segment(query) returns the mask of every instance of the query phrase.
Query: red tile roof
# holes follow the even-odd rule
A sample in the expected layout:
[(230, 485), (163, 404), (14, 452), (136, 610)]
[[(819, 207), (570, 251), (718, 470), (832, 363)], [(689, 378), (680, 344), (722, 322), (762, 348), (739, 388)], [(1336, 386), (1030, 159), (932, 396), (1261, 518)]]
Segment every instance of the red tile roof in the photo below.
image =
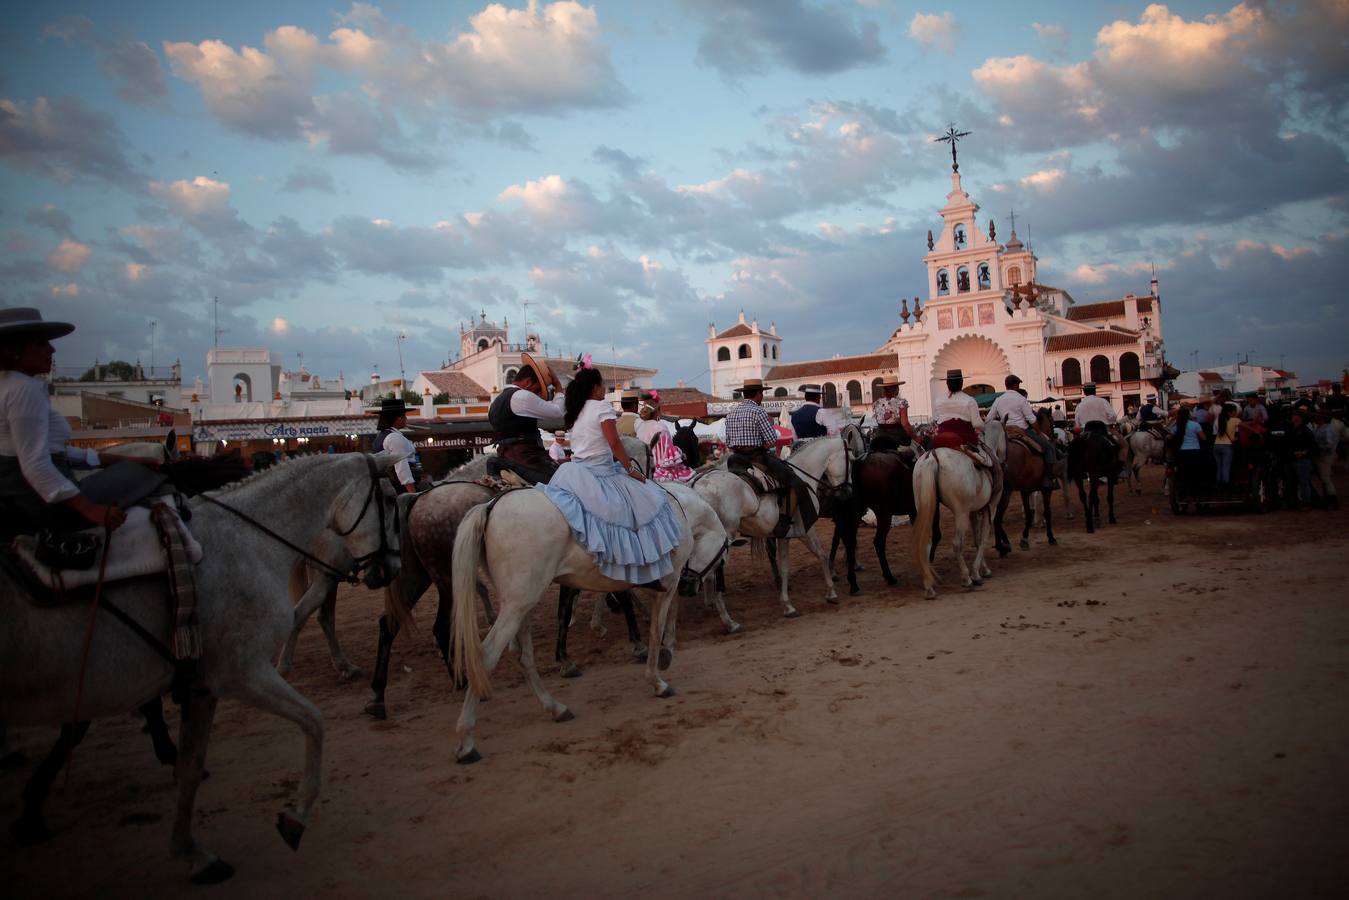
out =
[(1065, 334), (1051, 336), (1046, 342), (1045, 348), (1047, 352), (1080, 350), (1111, 346), (1135, 346), (1138, 342), (1137, 337), (1114, 331), (1101, 330), (1087, 333)]
[(421, 373), (431, 385), (435, 393), (447, 393), (451, 398), (466, 399), (485, 399), (489, 398), (489, 392), (479, 385), (473, 379), (460, 372), (433, 371)]
[(854, 356), (777, 365), (765, 375), (765, 381), (776, 381), (817, 376), (865, 372), (884, 369), (898, 369), (897, 353)]
[[(1124, 299), (1090, 304), (1081, 304), (1070, 307), (1067, 314), (1068, 320), (1077, 321), (1125, 316)], [(1152, 309), (1152, 300), (1151, 296), (1137, 297), (1138, 311), (1142, 313), (1150, 313)]]
[(716, 397), (699, 389), (690, 387), (657, 387), (656, 391), (660, 394), (662, 408), (669, 405), (696, 402), (717, 401)]
[(746, 336), (752, 334), (751, 328), (743, 323), (738, 323), (715, 336), (719, 339)]
[(1200, 380), (1205, 382), (1218, 381), (1220, 382), (1224, 380), (1220, 374), (1212, 372), (1200, 372), (1199, 375)]

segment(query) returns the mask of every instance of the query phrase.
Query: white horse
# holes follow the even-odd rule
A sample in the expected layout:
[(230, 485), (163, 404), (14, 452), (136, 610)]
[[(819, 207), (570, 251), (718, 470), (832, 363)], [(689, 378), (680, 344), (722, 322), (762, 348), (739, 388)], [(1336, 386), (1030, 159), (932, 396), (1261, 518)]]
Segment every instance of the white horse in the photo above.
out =
[[(1006, 455), (1006, 435), (1000, 422), (990, 421), (984, 424), (982, 442), (994, 457), (992, 468), (978, 467), (963, 451), (946, 448), (938, 448), (924, 454), (915, 466), (913, 477), (916, 508), (914, 547), (927, 598), (935, 598), (938, 578), (931, 562), (935, 551), (934, 534), (939, 538), (940, 505), (946, 505), (953, 513), (956, 533), (953, 545), (961, 576), (961, 584), (968, 589), (982, 584), (982, 578), (993, 575), (985, 562), (985, 555), (992, 542), (992, 518), (996, 502), (1002, 493), (1003, 467)], [(965, 541), (972, 531), (975, 547), (973, 562), (967, 566), (964, 554)]]
[[(319, 793), (324, 724), (317, 708), (283, 680), (272, 665), (273, 656), (291, 628), (292, 610), (285, 597), (289, 569), (326, 529), (338, 534), (370, 587), (385, 583), (398, 572), (397, 535), (393, 527), (392, 494), (382, 473), (393, 466), (393, 455), (342, 454), (307, 457), (284, 463), (224, 490), (189, 499), (190, 528), (207, 553), (195, 570), (196, 612), (202, 647), (184, 709), (177, 765), (178, 798), (171, 843), (173, 852), (189, 860), (193, 882), (216, 882), (233, 875), (233, 868), (197, 843), (192, 833), (193, 809), (218, 698), (232, 697), (296, 723), (307, 739), (298, 805), (279, 813), (277, 827), (288, 845), (296, 849)], [(0, 721), (16, 726), (70, 723), (75, 695), (81, 693), (75, 721), (123, 714), (168, 691), (175, 681), (175, 666), (165, 650), (175, 626), (163, 580), (140, 578), (106, 585), (98, 615), (80, 686), (90, 588), (64, 604), (34, 597), (31, 586), (0, 570), (0, 699)], [(115, 608), (154, 640), (144, 638), (112, 613)]]
[[(1121, 421), (1120, 428), (1127, 451), (1127, 463), (1130, 492), (1140, 496), (1143, 492), (1141, 474), (1143, 467), (1148, 463), (1165, 465), (1165, 442), (1135, 420), (1126, 419)], [(1167, 494), (1167, 483), (1164, 478), (1162, 493)]]
[[(755, 551), (762, 549), (764, 539), (773, 537), (779, 523), (779, 505), (776, 495), (759, 495), (740, 476), (718, 467), (698, 477), (692, 485), (714, 510), (732, 539), (744, 535), (755, 539)], [(792, 454), (788, 463), (802, 475), (819, 509), (822, 488), (837, 489), (849, 486), (850, 465), (866, 453), (859, 430), (850, 427), (840, 436), (815, 439), (803, 445)], [(802, 533), (799, 516), (785, 539), (779, 539), (777, 563), (780, 588), (780, 601), (785, 617), (792, 618), (801, 615), (789, 598), (789, 539), (799, 538), (820, 562), (826, 591), (826, 602), (837, 605), (838, 597), (827, 557), (816, 536), (814, 529)], [(716, 597), (718, 612), (730, 632), (740, 628), (726, 612), (722, 591), (718, 589)]]
[[(459, 742), (456, 758), (459, 763), (477, 762), (481, 757), (475, 745), (474, 730), (478, 701), (489, 696), (489, 676), (512, 639), (518, 642), (521, 663), (535, 696), (557, 722), (574, 718), (570, 710), (547, 693), (535, 667), (529, 617), (544, 591), (553, 583), (582, 590), (613, 592), (635, 587), (604, 576), (585, 547), (573, 538), (569, 524), (554, 504), (539, 490), (510, 491), (495, 502), (474, 507), (459, 525), (452, 558), (453, 600), (453, 669), (456, 680), (466, 677), (469, 687), (457, 726)], [(674, 691), (657, 673), (672, 662), (674, 627), (670, 614), (676, 590), (693, 593), (698, 572), (706, 573), (728, 548), (727, 536), (715, 513), (694, 491), (667, 484), (682, 537), (670, 556), (675, 571), (662, 580), (660, 594), (651, 614), (650, 647), (661, 651), (648, 653), (645, 673), (657, 697), (671, 697)], [(479, 637), (476, 596), (480, 566), (498, 599), (499, 611), (484, 640)]]

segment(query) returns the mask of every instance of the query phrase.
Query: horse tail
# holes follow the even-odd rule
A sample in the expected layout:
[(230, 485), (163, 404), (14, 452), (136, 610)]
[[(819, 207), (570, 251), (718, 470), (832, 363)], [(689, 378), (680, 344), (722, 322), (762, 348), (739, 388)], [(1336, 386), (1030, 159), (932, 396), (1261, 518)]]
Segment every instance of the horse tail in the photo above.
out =
[(940, 513), (939, 492), (939, 465), (935, 449), (917, 462), (913, 474), (914, 496), (916, 513), (913, 519), (915, 528), (914, 539), (914, 549), (920, 573), (926, 586), (934, 585), (939, 579), (930, 561), (928, 550)]
[(476, 594), (478, 566), (481, 560), (490, 504), (483, 504), (473, 508), (459, 525), (452, 554), (453, 638), (453, 674), (457, 683), (466, 677), (470, 689), (483, 699), (490, 697), (490, 686), (487, 673), (483, 665), (481, 640), (478, 628)]
[(750, 551), (752, 560), (761, 560), (767, 558), (767, 542), (765, 538), (759, 537), (750, 537)]

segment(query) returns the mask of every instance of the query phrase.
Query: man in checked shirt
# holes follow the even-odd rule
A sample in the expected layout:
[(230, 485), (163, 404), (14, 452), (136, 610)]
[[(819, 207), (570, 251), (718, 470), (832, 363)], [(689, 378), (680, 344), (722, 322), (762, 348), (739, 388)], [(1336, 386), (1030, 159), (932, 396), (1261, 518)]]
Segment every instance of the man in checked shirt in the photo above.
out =
[(740, 390), (744, 399), (725, 418), (726, 444), (744, 468), (757, 464), (781, 483), (785, 488), (789, 485), (794, 489), (804, 530), (809, 530), (817, 517), (817, 512), (811, 499), (809, 488), (803, 480), (795, 476), (791, 467), (776, 454), (775, 448), (779, 436), (770, 417), (762, 407), (764, 388), (761, 379), (747, 379)]

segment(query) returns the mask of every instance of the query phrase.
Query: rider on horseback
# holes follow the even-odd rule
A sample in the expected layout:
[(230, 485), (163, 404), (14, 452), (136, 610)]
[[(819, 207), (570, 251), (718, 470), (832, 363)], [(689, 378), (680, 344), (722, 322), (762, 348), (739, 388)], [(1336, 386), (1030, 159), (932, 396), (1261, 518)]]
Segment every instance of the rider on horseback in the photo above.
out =
[(1093, 382), (1082, 385), (1084, 397), (1075, 410), (1075, 419), (1080, 429), (1086, 434), (1098, 435), (1110, 440), (1108, 426), (1116, 424), (1116, 416), (1113, 406), (1103, 398), (1096, 395), (1096, 386)]
[(728, 462), (728, 468), (735, 472), (737, 467), (743, 470), (756, 465), (778, 480), (784, 492), (790, 487), (794, 489), (803, 529), (808, 531), (817, 517), (817, 512), (811, 499), (808, 485), (794, 474), (792, 467), (778, 456), (774, 450), (779, 436), (769, 416), (762, 408), (764, 385), (760, 379), (747, 379), (740, 390), (744, 399), (725, 418), (726, 442), (733, 456)]
[(821, 389), (817, 384), (802, 385), (801, 391), (805, 402), (790, 415), (791, 423), (797, 439), (802, 440), (826, 436), (828, 432), (825, 411), (820, 407)]
[(960, 369), (949, 369), (946, 377), (947, 397), (937, 401), (934, 412), (937, 423), (937, 436), (933, 446), (941, 447), (958, 448), (963, 445), (977, 445), (982, 424), (977, 402), (972, 396), (963, 392), (963, 374)]
[(549, 392), (561, 389), (561, 384), (547, 363), (537, 360), (528, 353), (523, 353), (520, 368), (512, 385), (508, 386), (491, 404), (488, 415), (492, 428), (504, 436), (498, 442), (497, 459), (488, 462), (488, 473), (498, 477), (502, 468), (509, 468), (531, 484), (548, 483), (557, 467), (544, 447), (540, 435), (540, 420), (561, 420), (565, 414), (565, 401), (561, 395), (549, 400)]
[(117, 505), (96, 503), (75, 484), (65, 442), (71, 433), (67, 421), (50, 406), (44, 375), (50, 373), (55, 350), (49, 340), (72, 333), (73, 324), (43, 321), (40, 311), (32, 308), (0, 309), (0, 511), (0, 530), (9, 535), (51, 528), (61, 533), (103, 525), (117, 529), (127, 518)]
[(378, 433), (372, 444), (372, 452), (378, 453), (387, 450), (395, 454), (398, 460), (388, 477), (396, 492), (417, 492), (416, 479), (411, 467), (411, 461), (415, 455), (415, 448), (401, 431), (407, 424), (407, 406), (401, 398), (385, 398), (382, 402), (378, 420)]
[(1035, 428), (1036, 414), (1028, 399), (1017, 390), (1022, 380), (1012, 373), (1005, 377), (1006, 390), (995, 400), (989, 412), (989, 419), (1004, 422), (1009, 436), (1020, 435), (1033, 440), (1041, 449), (1046, 462), (1043, 486), (1048, 489), (1053, 487), (1052, 469), (1056, 461), (1056, 448), (1054, 442)]
[(911, 445), (911, 433), (908, 420), (908, 402), (898, 397), (898, 387), (905, 383), (899, 379), (897, 375), (891, 373), (883, 376), (880, 382), (883, 396), (874, 400), (873, 410), (876, 426), (871, 439), (871, 447), (872, 451), (893, 450)]

